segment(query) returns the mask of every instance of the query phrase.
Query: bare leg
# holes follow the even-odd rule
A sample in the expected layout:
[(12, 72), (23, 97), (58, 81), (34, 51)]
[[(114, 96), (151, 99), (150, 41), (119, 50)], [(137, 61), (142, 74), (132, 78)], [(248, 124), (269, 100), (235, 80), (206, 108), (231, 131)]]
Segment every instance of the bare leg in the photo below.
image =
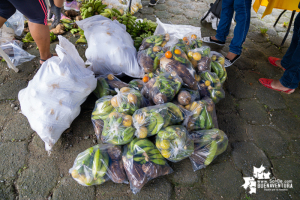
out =
[(0, 29), (3, 25), (3, 24), (8, 20), (0, 16)]
[(60, 8), (63, 6), (64, 0), (54, 0), (55, 7), (56, 5), (59, 9)]
[(230, 60), (232, 60), (238, 55), (231, 52), (228, 52), (227, 56), (225, 57), (229, 59)]
[[(49, 27), (45, 25), (29, 22), (29, 27), (31, 34), (39, 49), (40, 55), (40, 59), (45, 60), (46, 60), (51, 57), (50, 50), (50, 34)], [(44, 61), (40, 61), (41, 65), (43, 62)]]
[[(271, 84), (272, 87), (276, 89), (278, 89), (284, 91), (288, 90), (291, 88), (287, 88), (282, 85), (279, 80), (275, 80), (275, 78)], [(294, 92), (295, 90), (294, 88), (290, 93)]]

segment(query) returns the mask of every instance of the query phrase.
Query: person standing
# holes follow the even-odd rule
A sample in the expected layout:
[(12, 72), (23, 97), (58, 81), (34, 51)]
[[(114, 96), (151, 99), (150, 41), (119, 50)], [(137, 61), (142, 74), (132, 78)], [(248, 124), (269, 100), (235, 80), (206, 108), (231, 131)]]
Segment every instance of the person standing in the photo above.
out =
[(242, 45), (244, 42), (249, 29), (250, 24), (251, 12), (251, 0), (222, 0), (222, 8), (220, 20), (219, 24), (217, 28), (216, 35), (211, 37), (204, 37), (202, 41), (209, 43), (214, 43), (218, 45), (224, 45), (227, 37), (229, 33), (230, 28), (234, 12), (235, 12), (235, 16), (236, 26), (234, 30), (234, 36), (231, 42), (229, 47), (229, 51), (225, 58), (225, 67), (231, 66), (240, 56), (242, 52)]

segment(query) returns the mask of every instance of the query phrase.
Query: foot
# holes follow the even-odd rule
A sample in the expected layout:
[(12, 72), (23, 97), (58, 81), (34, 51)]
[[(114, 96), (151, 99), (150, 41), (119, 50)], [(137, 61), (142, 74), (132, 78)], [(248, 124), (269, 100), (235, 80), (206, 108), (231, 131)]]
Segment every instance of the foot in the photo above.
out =
[(225, 42), (222, 42), (218, 40), (215, 36), (210, 36), (212, 37), (204, 37), (203, 40), (204, 42), (209, 43), (213, 43), (221, 46), (225, 45)]
[(262, 85), (270, 89), (282, 92), (288, 94), (294, 93), (295, 89), (291, 89), (283, 86), (280, 82), (279, 80), (268, 79), (264, 78), (260, 78), (259, 81)]
[[(274, 89), (279, 90), (286, 91), (291, 89), (286, 87), (285, 87), (281, 84), (279, 80), (275, 80), (275, 78), (272, 83), (271, 84), (271, 85)], [(290, 95), (293, 91), (294, 92), (295, 89), (291, 90), (289, 93)]]
[(55, 52), (54, 54), (50, 54), (46, 59), (44, 58), (40, 58), (40, 64), (42, 65), (45, 61), (54, 56), (58, 56)]
[(228, 67), (230, 66), (235, 63), (234, 62), (239, 59), (240, 55), (235, 54), (231, 52), (228, 52), (227, 56), (225, 58), (225, 65), (223, 66)]
[(73, 1), (69, 3), (67, 2), (64, 3), (64, 9), (67, 10), (72, 10), (79, 11), (79, 7), (78, 6), (77, 1)]
[(238, 55), (231, 52), (228, 52), (227, 56), (225, 57), (229, 59), (230, 60), (232, 60)]
[(269, 57), (268, 59), (271, 64), (280, 68), (284, 70), (286, 69), (281, 65), (281, 59), (274, 57)]

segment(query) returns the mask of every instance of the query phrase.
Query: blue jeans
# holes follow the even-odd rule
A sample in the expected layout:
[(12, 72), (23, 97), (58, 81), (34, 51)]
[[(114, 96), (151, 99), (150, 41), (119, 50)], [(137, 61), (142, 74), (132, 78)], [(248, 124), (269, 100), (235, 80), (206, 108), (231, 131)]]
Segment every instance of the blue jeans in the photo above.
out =
[(290, 45), (286, 53), (281, 61), (281, 64), (286, 70), (280, 80), (281, 84), (285, 87), (292, 89), (293, 89), (297, 88), (300, 81), (300, 17), (299, 12), (294, 23), (294, 28), (292, 40)]
[(236, 13), (235, 18), (236, 22), (236, 26), (234, 30), (234, 36), (229, 47), (231, 52), (235, 54), (240, 55), (242, 51), (242, 45), (244, 42), (249, 29), (250, 24), (251, 10), (251, 1), (253, 0), (223, 0), (222, 5), (222, 10), (219, 25), (218, 25), (216, 37), (218, 41), (224, 42), (226, 41), (226, 37), (228, 36), (233, 16), (235, 10)]

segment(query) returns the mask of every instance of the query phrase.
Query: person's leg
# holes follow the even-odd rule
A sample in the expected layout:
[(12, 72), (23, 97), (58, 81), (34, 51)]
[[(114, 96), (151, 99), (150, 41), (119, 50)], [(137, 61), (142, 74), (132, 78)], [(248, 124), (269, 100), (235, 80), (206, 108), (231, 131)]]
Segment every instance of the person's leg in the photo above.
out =
[(230, 51), (226, 57), (230, 60), (234, 59), (236, 56), (241, 54), (242, 50), (242, 45), (244, 42), (249, 29), (250, 24), (251, 10), (251, 0), (235, 0), (234, 3), (234, 9), (236, 13), (235, 18), (236, 22), (236, 26), (234, 32), (234, 36), (229, 47)]
[(0, 16), (0, 29), (3, 25), (3, 24), (8, 20)]
[(222, 8), (220, 20), (216, 33), (216, 36), (212, 37), (212, 39), (224, 42), (226, 41), (226, 37), (228, 36), (232, 20), (234, 12), (234, 0), (223, 0), (222, 3)]

